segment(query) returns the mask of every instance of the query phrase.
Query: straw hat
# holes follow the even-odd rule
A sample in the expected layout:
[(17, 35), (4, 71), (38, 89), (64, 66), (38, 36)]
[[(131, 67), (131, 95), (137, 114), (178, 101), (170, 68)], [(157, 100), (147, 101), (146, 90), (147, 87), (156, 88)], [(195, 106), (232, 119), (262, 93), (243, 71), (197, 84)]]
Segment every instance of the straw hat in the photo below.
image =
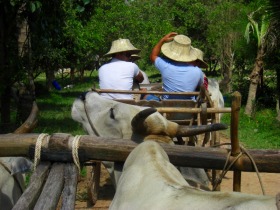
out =
[(176, 35), (173, 40), (173, 41), (166, 43), (163, 44), (161, 48), (162, 53), (167, 57), (175, 61), (184, 62), (189, 62), (197, 60), (197, 56), (194, 50), (191, 46), (191, 39), (188, 37), (184, 35)]
[(208, 64), (203, 60), (203, 53), (200, 49), (192, 47), (195, 51), (197, 56), (198, 66), (198, 67), (203, 68), (208, 68)]
[(105, 53), (104, 57), (109, 56), (116, 53), (123, 52), (131, 52), (132, 54), (139, 53), (140, 51), (140, 50), (134, 47), (129, 40), (130, 39), (119, 39), (114, 41), (113, 40), (110, 51), (106, 54)]

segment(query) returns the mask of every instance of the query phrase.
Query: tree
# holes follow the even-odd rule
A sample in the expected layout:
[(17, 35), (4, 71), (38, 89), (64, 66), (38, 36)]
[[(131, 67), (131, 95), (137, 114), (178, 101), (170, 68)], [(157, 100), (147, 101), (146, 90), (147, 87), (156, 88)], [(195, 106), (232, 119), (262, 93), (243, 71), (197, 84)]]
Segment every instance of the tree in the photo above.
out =
[(7, 132), (9, 127), (11, 123), (11, 117), (10, 119), (11, 112), (10, 108), (11, 104), (11, 88), (13, 83), (24, 76), (23, 72), (21, 59), (19, 55), (18, 42), (19, 32), (18, 25), (21, 25), (21, 17), (25, 8), (22, 6), (28, 3), (25, 1), (17, 1), (13, 2), (6, 0), (2, 0), (4, 1), (0, 1), (0, 90), (1, 100), (0, 98), (1, 106), (1, 133)]
[(209, 20), (209, 24), (207, 30), (206, 40), (209, 41), (207, 45), (209, 57), (209, 61), (218, 61), (220, 72), (221, 78), (220, 87), (223, 93), (230, 93), (232, 90), (232, 78), (233, 72), (235, 65), (236, 60), (236, 56), (238, 53), (236, 48), (237, 44), (242, 37), (242, 32), (241, 34), (240, 28), (242, 28), (243, 22), (245, 18), (244, 7), (245, 7), (241, 1), (220, 1), (219, 4), (215, 4), (211, 5), (207, 16)]
[[(277, 39), (279, 40), (280, 36), (279, 37), (280, 31), (279, 32), (280, 22), (280, 1), (270, 0), (268, 8), (267, 8), (269, 16), (270, 19), (276, 30)], [(280, 64), (279, 48), (280, 42), (278, 41), (277, 45), (276, 52), (274, 52), (276, 56), (275, 57), (276, 61), (275, 59), (274, 65), (276, 70), (277, 80), (277, 103), (276, 107), (277, 113), (278, 114), (276, 119), (279, 121), (280, 121), (280, 79), (279, 62)]]
[[(245, 33), (245, 37), (248, 43), (250, 42), (251, 35), (253, 35), (256, 41), (257, 45), (257, 52), (255, 61), (254, 66), (250, 75), (250, 83), (247, 101), (245, 109), (245, 115), (252, 116), (255, 105), (256, 96), (257, 90), (258, 85), (259, 85), (264, 65), (263, 61), (264, 57), (269, 50), (272, 50), (275, 45), (274, 27), (271, 23), (269, 18), (268, 18), (264, 7), (260, 7), (255, 11), (249, 14), (248, 17), (249, 22), (246, 28)], [(256, 18), (260, 18), (257, 21)]]

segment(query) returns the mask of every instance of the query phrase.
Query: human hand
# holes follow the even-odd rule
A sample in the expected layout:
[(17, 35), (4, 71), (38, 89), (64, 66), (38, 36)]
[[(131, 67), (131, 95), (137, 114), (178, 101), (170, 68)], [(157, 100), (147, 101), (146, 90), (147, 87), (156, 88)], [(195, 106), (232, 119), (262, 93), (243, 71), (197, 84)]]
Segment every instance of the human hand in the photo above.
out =
[(168, 42), (173, 40), (174, 39), (174, 35), (175, 36), (179, 33), (173, 32), (171, 32), (169, 33), (162, 38), (163, 43), (164, 42)]

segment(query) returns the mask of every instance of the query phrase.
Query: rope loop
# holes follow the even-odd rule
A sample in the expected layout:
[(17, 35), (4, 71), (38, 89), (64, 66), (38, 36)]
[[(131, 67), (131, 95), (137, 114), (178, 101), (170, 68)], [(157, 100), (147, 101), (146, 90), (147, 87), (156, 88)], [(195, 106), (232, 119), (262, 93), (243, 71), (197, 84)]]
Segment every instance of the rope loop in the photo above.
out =
[(80, 138), (81, 140), (82, 135), (76, 135), (73, 140), (72, 145), (72, 157), (75, 164), (79, 172), (79, 175), (81, 170), (80, 163), (78, 153), (79, 144)]
[(38, 164), (39, 164), (41, 155), (41, 151), (43, 140), (46, 138), (48, 142), (50, 137), (49, 134), (43, 133), (41, 133), (38, 137), (36, 141), (35, 150), (34, 158), (33, 171), (35, 171)]
[[(250, 159), (252, 163), (258, 178), (260, 183), (261, 189), (264, 196), (266, 194), (264, 188), (262, 180), (256, 164), (253, 158), (244, 147), (240, 146), (241, 151), (234, 159), (232, 163), (228, 165), (228, 164), (230, 157), (230, 152), (229, 150), (228, 155), (226, 161), (226, 162), (222, 171), (222, 172), (219, 177), (214, 180), (214, 184), (213, 191), (215, 191), (218, 186), (222, 181), (226, 174), (238, 159), (244, 154)], [(221, 145), (216, 145), (214, 146), (219, 146), (224, 144), (219, 144)]]

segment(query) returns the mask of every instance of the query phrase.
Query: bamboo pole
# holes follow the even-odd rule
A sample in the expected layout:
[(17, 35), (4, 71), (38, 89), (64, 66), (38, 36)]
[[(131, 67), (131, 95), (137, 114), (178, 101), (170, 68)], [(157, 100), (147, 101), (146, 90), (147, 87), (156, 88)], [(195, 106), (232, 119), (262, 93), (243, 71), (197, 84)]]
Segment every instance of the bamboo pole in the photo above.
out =
[[(231, 128), (230, 132), (231, 140), (231, 154), (233, 157), (237, 157), (241, 152), (240, 146), (239, 144), (238, 133), (239, 113), (241, 106), (241, 96), (239, 92), (234, 92), (233, 95), (231, 117)], [(239, 170), (235, 170), (233, 173), (233, 191), (241, 192), (241, 171)]]
[[(178, 166), (184, 166), (200, 168), (223, 170), (229, 150), (221, 148), (200, 147), (196, 147), (176, 145), (171, 145), (161, 144), (169, 156), (171, 163)], [(137, 144), (130, 140), (107, 138), (98, 137), (85, 135), (81, 137), (79, 144), (79, 158), (82, 163), (90, 160), (115, 161), (124, 162), (129, 154), (137, 145)], [(34, 157), (34, 147), (39, 134), (33, 134), (6, 134), (0, 135), (0, 156), (24, 156), (32, 158)], [(41, 161), (69, 162), (73, 162), (71, 146), (74, 137), (69, 134), (51, 134), (48, 145), (44, 145), (41, 152)], [(280, 150), (248, 150), (258, 166), (260, 172), (280, 173)], [(235, 165), (229, 170), (254, 171), (253, 165), (248, 157), (242, 154), (240, 161), (243, 163), (240, 165)], [(233, 162), (235, 158), (231, 157), (229, 161), (229, 164)], [(42, 144), (46, 144), (44, 140)]]
[(201, 93), (197, 92), (172, 92), (154, 91), (144, 91), (138, 90), (140, 91), (134, 90), (122, 90), (104, 89), (93, 89), (98, 93), (115, 93), (132, 94), (148, 94), (165, 95), (174, 95), (191, 96), (197, 96)]
[[(163, 113), (171, 112), (174, 113), (201, 113), (202, 111), (202, 109), (200, 108), (187, 108), (173, 107), (175, 108), (169, 107), (154, 107), (156, 108), (158, 112)], [(208, 113), (231, 113), (231, 108), (207, 108), (206, 111)]]

